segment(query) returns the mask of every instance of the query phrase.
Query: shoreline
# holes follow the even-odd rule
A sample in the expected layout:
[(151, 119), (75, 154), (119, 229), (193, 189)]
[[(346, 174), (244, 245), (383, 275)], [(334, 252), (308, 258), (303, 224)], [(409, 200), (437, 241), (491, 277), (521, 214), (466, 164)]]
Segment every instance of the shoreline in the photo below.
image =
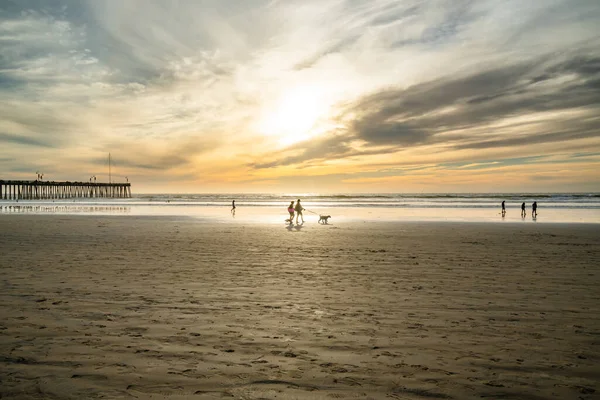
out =
[[(316, 213), (304, 212), (305, 221), (318, 221), (318, 214), (331, 215), (330, 223), (388, 222), (470, 222), (501, 223), (537, 223), (541, 224), (556, 223), (575, 223), (596, 224), (600, 223), (600, 209), (540, 209), (537, 218), (532, 218), (529, 212), (525, 218), (520, 217), (518, 210), (510, 208), (506, 216), (502, 218), (499, 211), (489, 209), (437, 208), (407, 208), (332, 207), (318, 209)], [(230, 213), (230, 206), (199, 206), (164, 204), (160, 205), (129, 205), (125, 203), (116, 205), (107, 205), (88, 203), (41, 203), (33, 204), (15, 203), (13, 204), (0, 204), (0, 218), (7, 215), (54, 215), (59, 216), (78, 215), (127, 217), (140, 216), (189, 217), (222, 223), (226, 222), (259, 223), (280, 224), (289, 216), (283, 207), (263, 206), (244, 207), (244, 205), (238, 205), (235, 216)]]

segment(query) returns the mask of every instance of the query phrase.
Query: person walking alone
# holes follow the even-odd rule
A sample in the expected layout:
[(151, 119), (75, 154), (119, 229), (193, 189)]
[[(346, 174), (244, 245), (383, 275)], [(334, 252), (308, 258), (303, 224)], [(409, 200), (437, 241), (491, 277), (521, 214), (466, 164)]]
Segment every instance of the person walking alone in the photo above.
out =
[(294, 208), (294, 209), (296, 212), (296, 224), (298, 224), (298, 218), (299, 216), (302, 220), (302, 223), (304, 223), (303, 215), (302, 212), (304, 209), (301, 204), (300, 201), (300, 199), (298, 199)]
[(521, 208), (521, 216), (524, 217), (526, 216), (526, 206), (525, 202), (523, 202)]

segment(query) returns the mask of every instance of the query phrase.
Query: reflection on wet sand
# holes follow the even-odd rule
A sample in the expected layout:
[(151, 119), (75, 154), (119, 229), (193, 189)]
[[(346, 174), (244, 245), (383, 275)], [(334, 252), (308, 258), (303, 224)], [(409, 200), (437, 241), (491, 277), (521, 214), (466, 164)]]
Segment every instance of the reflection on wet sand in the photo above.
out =
[(121, 214), (127, 214), (131, 211), (129, 206), (83, 205), (0, 205), (0, 213), (65, 213), (69, 214), (78, 213), (98, 213)]

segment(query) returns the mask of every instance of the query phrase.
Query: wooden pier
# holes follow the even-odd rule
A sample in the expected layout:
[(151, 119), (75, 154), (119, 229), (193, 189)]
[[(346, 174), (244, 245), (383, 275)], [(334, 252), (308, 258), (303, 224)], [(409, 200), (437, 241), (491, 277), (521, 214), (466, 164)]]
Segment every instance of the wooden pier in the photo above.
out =
[(0, 199), (7, 200), (23, 200), (56, 199), (91, 198), (131, 198), (131, 183), (114, 183), (68, 182), (40, 181), (0, 180)]

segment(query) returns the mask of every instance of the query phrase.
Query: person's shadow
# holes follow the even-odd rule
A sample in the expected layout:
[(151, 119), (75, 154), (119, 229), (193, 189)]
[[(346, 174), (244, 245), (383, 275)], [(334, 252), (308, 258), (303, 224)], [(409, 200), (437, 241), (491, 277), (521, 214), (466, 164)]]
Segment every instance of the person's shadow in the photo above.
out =
[(286, 227), (287, 230), (291, 232), (291, 231), (296, 230), (294, 231), (299, 231), (302, 229), (304, 222), (303, 222), (299, 224), (288, 224)]

